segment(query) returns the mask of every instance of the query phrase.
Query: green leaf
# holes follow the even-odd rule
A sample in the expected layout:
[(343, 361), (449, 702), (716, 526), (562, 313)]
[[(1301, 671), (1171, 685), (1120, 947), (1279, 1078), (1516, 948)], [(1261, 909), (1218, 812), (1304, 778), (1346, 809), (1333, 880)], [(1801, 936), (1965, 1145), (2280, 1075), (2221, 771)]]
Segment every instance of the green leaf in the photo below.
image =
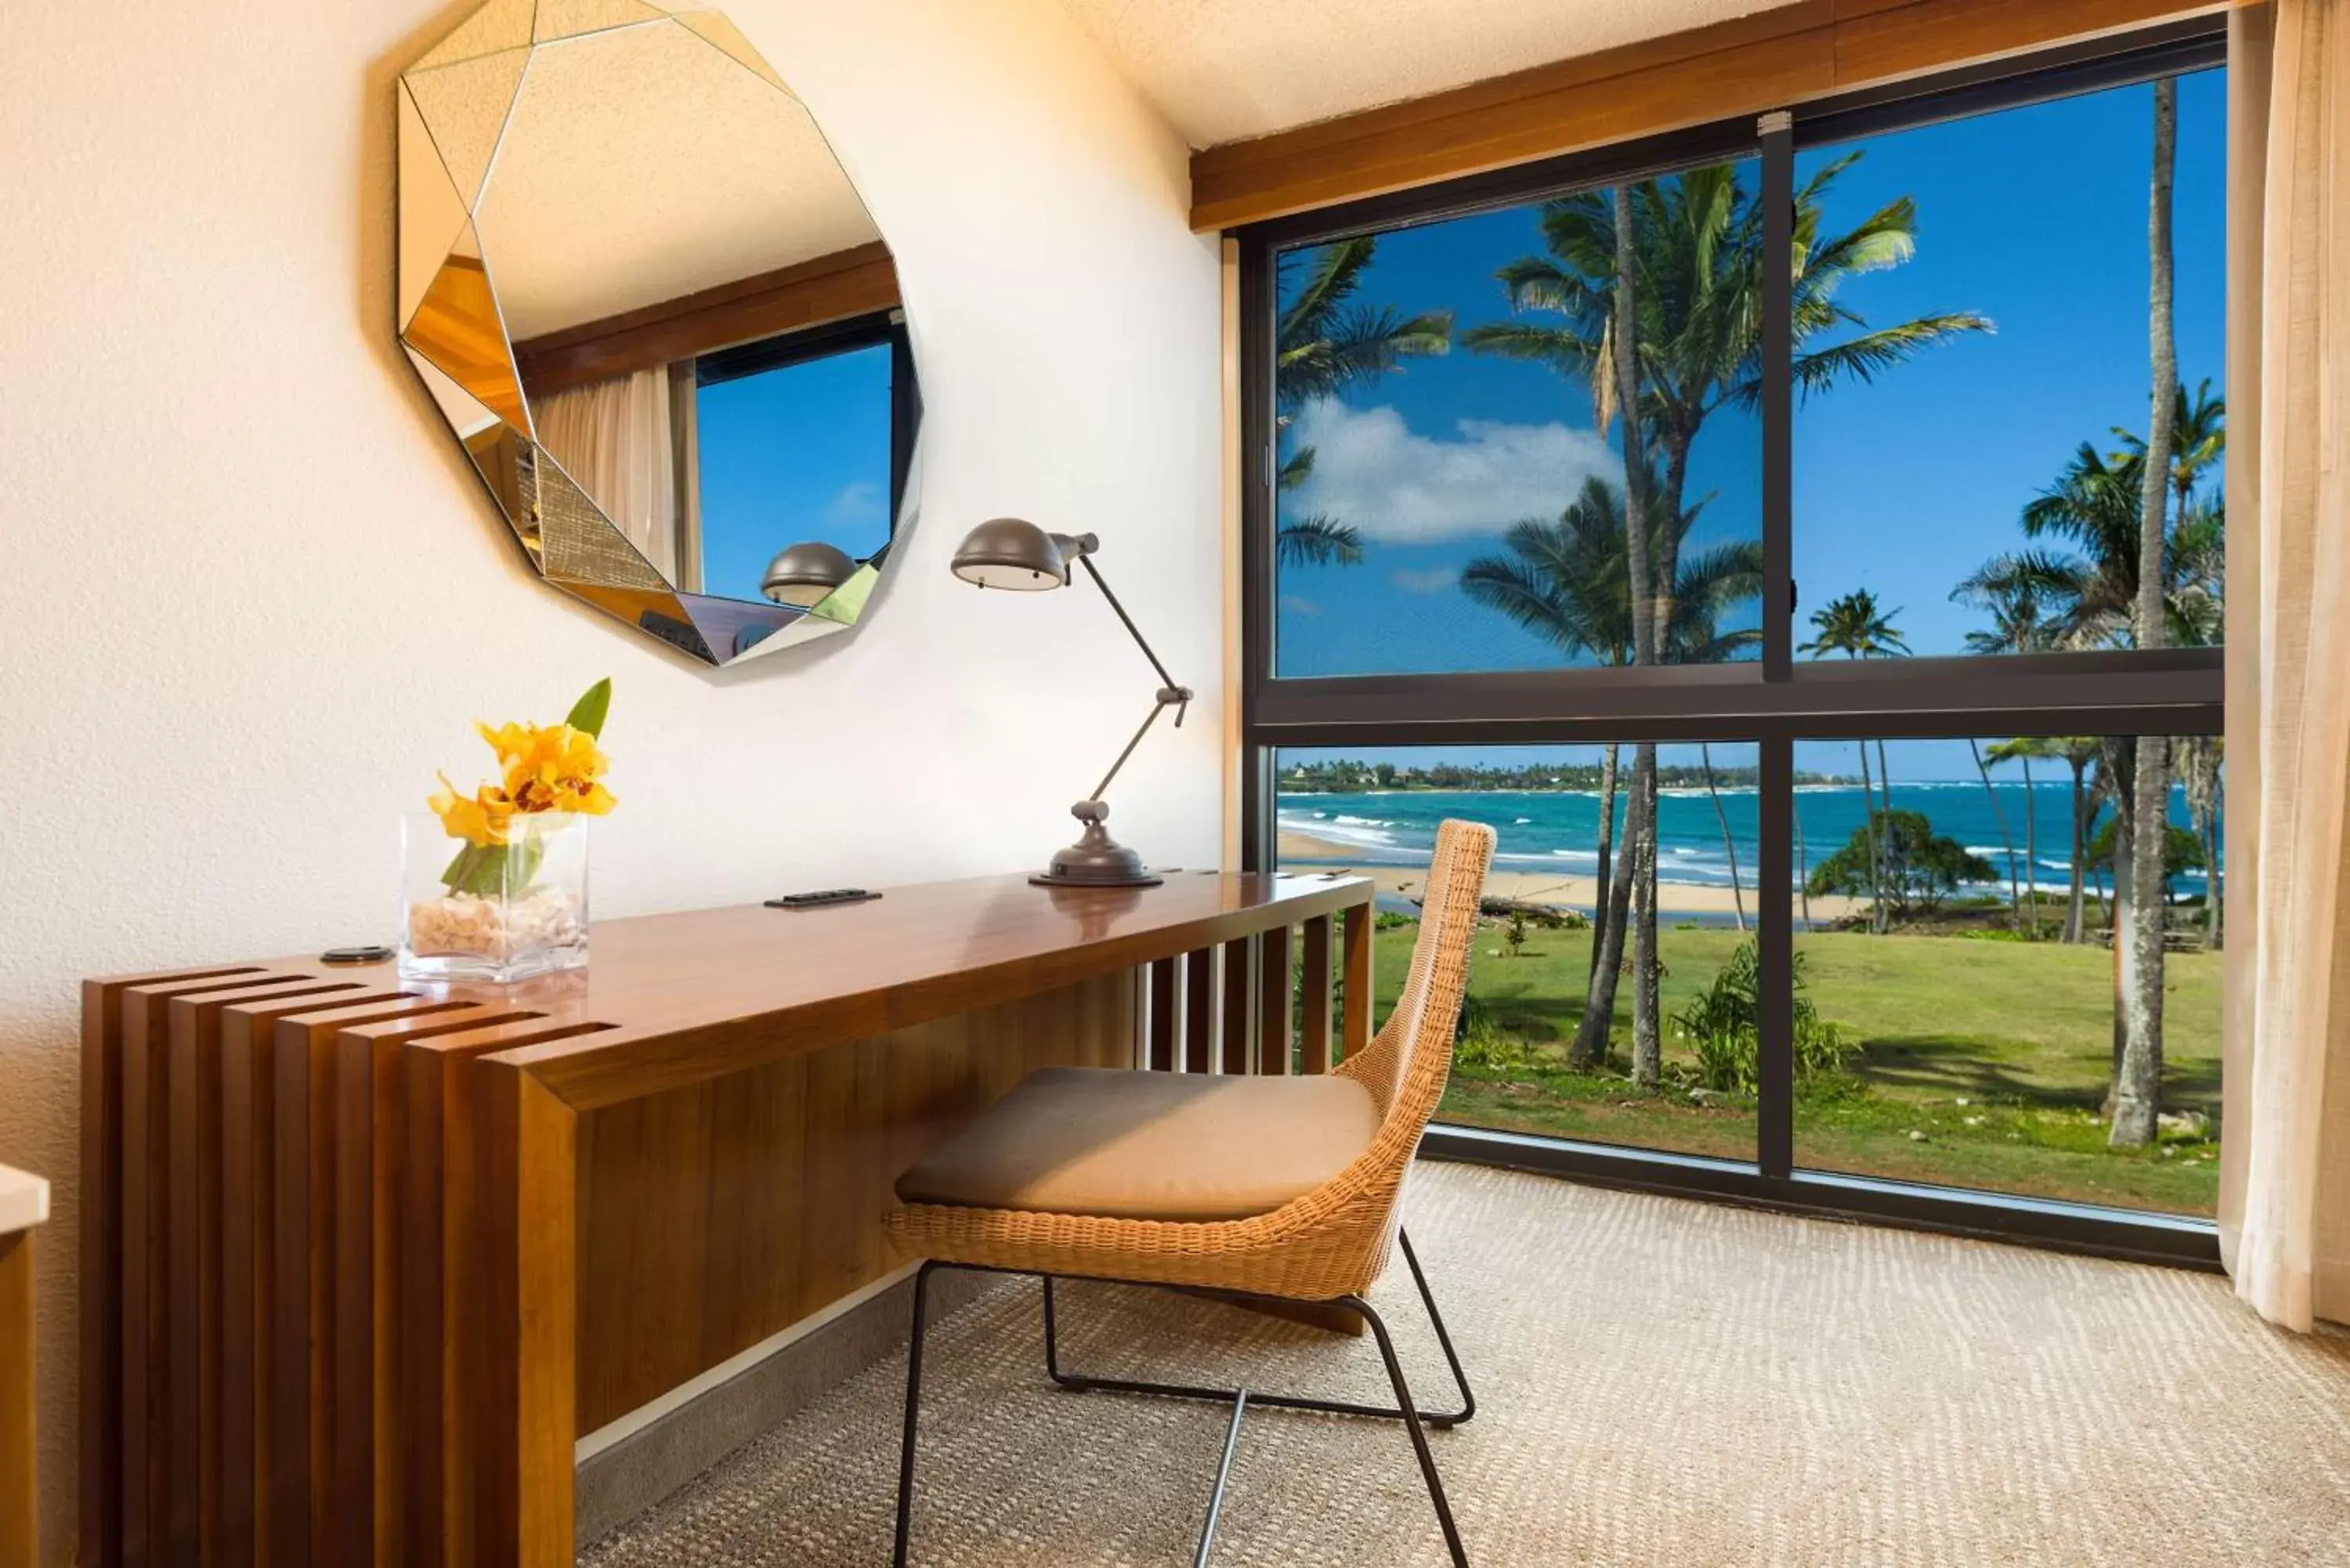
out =
[(595, 683), (577, 701), (565, 722), (571, 727), (592, 737), (598, 737), (608, 716), (611, 693), (611, 682), (608, 677)]
[(536, 878), (543, 862), (545, 846), (534, 836), (508, 845), (467, 846), (459, 851), (441, 877), (452, 893), (465, 893), (485, 898), (500, 894), (517, 896)]

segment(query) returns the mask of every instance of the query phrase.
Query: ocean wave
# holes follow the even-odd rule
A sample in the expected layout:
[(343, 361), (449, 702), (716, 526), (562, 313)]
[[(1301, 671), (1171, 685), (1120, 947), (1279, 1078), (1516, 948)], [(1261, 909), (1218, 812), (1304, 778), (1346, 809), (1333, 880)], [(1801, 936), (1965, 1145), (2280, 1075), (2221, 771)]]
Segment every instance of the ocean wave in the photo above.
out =
[(1287, 814), (1277, 814), (1276, 826), (1332, 843), (1375, 851), (1391, 851), (1399, 847), (1395, 835), (1384, 828), (1365, 826), (1356, 819), (1342, 817), (1332, 820), (1318, 812), (1307, 816)]
[(1346, 815), (1341, 815), (1333, 819), (1336, 824), (1348, 826), (1369, 828), (1384, 828), (1398, 826), (1393, 820), (1360, 817)]

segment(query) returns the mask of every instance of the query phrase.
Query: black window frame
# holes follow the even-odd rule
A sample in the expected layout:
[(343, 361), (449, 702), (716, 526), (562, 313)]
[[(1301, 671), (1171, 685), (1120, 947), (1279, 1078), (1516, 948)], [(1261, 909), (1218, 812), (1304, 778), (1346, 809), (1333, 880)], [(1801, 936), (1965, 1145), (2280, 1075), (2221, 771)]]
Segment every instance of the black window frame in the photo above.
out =
[[(1242, 849), (1245, 867), (1275, 866), (1274, 759), (1279, 747), (1557, 744), (1648, 741), (1754, 743), (1759, 749), (1760, 888), (1790, 888), (1794, 748), (1798, 740), (1962, 738), (1985, 734), (2219, 735), (2223, 721), (2225, 648), (1818, 662), (1795, 660), (1790, 283), (1781, 282), (1766, 302), (1761, 470), (1765, 606), (1762, 659), (1726, 664), (1279, 678), (1273, 664), (1277, 582), (1274, 361), (1276, 257), (1292, 248), (1428, 223), (1722, 160), (1760, 158), (1767, 244), (1788, 243), (1798, 151), (2226, 65), (2224, 19), (2199, 18), (1277, 219), (1239, 229), (1242, 458)], [(1794, 1158), (1791, 899), (1758, 898), (1762, 1025), (1756, 1158), (1735, 1161), (1437, 1123), (1423, 1146), (1433, 1156), (1539, 1169), (1610, 1184), (2210, 1269), (2220, 1265), (2216, 1226), (2208, 1220), (1802, 1168)]]
[[(698, 356), (692, 361), (696, 389), (886, 344), (890, 351), (890, 432), (889, 516), (889, 544), (894, 544), (923, 409), (903, 309), (893, 307), (732, 346)], [(890, 548), (886, 544), (877, 559)]]

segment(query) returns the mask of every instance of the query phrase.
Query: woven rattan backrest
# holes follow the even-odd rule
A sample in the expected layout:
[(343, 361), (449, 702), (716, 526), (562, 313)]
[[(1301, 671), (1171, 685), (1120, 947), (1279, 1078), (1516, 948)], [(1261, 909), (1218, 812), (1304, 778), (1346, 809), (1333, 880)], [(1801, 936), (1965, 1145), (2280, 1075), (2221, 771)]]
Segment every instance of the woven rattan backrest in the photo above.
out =
[(1497, 835), (1491, 826), (1450, 819), (1440, 824), (1424, 895), (1419, 930), (1399, 1003), (1368, 1048), (1336, 1069), (1366, 1085), (1382, 1107), (1381, 1144), (1391, 1144), (1399, 1135), (1415, 1147), (1442, 1093), (1449, 1074), (1458, 1017), (1471, 959), (1475, 925)]

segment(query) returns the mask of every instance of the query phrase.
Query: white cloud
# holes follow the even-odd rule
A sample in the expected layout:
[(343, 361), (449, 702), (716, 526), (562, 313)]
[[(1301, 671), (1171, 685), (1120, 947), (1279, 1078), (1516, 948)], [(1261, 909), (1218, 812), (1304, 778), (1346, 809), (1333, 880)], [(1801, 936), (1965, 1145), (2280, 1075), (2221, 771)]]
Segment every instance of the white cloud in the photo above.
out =
[(1321, 606), (1316, 602), (1302, 596), (1285, 595), (1281, 597), (1281, 607), (1293, 613), (1306, 616), (1319, 616), (1322, 612)]
[(858, 481), (847, 485), (834, 496), (827, 507), (828, 520), (837, 524), (856, 524), (880, 521), (884, 515), (880, 487), (872, 482)]
[(1388, 543), (1424, 544), (1499, 531), (1523, 517), (1555, 517), (1589, 474), (1613, 472), (1617, 462), (1596, 433), (1555, 421), (1536, 425), (1463, 419), (1456, 425), (1457, 438), (1442, 439), (1414, 433), (1392, 406), (1356, 410), (1330, 399), (1300, 409), (1294, 430), (1295, 443), (1315, 449), (1312, 475), (1284, 504), (1296, 514), (1322, 514), (1359, 529), (1367, 538)]
[(1446, 591), (1458, 585), (1460, 574), (1453, 568), (1432, 568), (1424, 570), (1399, 570), (1390, 575), (1390, 582), (1397, 587), (1414, 595), (1433, 595)]

